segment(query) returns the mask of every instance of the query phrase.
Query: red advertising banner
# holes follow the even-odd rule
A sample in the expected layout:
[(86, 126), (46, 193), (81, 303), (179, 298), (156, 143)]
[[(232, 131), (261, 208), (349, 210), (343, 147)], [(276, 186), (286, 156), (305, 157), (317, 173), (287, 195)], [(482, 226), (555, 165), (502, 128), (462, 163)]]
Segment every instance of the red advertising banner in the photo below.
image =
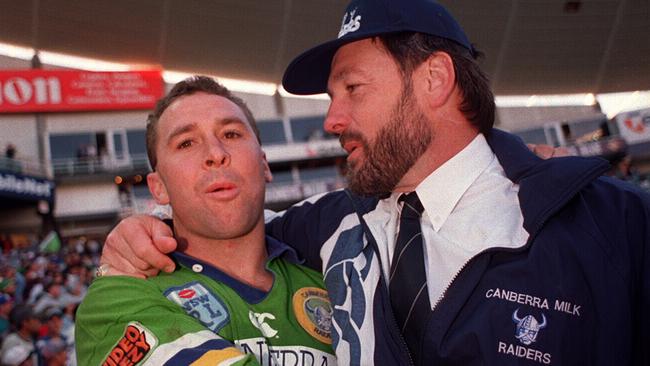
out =
[(73, 70), (37, 70), (0, 70), (0, 113), (66, 112), (73, 111), (152, 109), (159, 98), (163, 95), (164, 87), (161, 71), (98, 72)]

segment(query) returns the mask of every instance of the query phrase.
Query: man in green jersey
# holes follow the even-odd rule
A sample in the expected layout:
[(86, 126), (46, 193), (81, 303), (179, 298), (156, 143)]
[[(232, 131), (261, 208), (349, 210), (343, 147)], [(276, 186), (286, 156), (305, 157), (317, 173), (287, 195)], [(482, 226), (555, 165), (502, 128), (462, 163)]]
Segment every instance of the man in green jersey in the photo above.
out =
[(175, 238), (181, 244), (173, 256), (178, 269), (172, 273), (146, 279), (119, 276), (101, 277), (94, 282), (78, 311), (76, 336), (78, 363), (84, 365), (177, 365), (254, 364), (258, 362), (264, 365), (334, 365), (335, 361), (331, 347), (331, 308), (319, 273), (297, 264), (296, 254), (291, 248), (264, 235), (263, 207), (265, 183), (271, 180), (271, 174), (260, 144), (253, 116), (242, 100), (208, 77), (195, 77), (178, 83), (158, 104), (147, 125), (147, 150), (153, 171), (147, 178), (150, 191), (157, 203), (172, 205)]

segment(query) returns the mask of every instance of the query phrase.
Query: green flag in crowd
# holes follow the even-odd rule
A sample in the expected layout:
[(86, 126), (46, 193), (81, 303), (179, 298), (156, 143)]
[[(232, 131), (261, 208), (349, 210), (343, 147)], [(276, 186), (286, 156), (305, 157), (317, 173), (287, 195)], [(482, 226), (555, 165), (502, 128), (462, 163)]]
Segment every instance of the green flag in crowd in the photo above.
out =
[(57, 233), (53, 230), (43, 239), (39, 246), (40, 252), (47, 253), (54, 253), (58, 252), (61, 248), (61, 242), (59, 237)]

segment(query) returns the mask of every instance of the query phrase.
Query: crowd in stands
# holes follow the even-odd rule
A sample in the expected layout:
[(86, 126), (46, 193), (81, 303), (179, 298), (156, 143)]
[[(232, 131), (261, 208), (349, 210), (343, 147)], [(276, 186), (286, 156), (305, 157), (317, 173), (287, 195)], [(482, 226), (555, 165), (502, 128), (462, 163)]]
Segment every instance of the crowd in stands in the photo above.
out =
[(74, 322), (76, 310), (93, 278), (94, 270), (99, 262), (100, 246), (99, 241), (80, 238), (66, 240), (59, 250), (50, 253), (45, 251), (36, 244), (21, 248), (12, 244), (9, 236), (1, 236), (3, 256), (0, 260), (0, 366), (21, 366), (53, 366), (76, 365), (74, 351)]
[(650, 192), (650, 173), (642, 173), (635, 165), (630, 155), (625, 155), (610, 161), (612, 167), (608, 175), (627, 181), (645, 190)]

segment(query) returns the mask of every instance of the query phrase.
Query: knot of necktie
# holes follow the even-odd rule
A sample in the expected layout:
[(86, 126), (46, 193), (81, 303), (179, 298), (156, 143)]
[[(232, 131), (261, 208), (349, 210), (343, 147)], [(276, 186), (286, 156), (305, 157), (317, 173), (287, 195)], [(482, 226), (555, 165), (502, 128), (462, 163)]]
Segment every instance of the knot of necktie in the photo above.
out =
[(402, 211), (402, 217), (419, 218), (424, 210), (424, 208), (416, 192), (415, 191), (407, 194), (402, 194), (398, 200), (404, 202), (404, 205)]

